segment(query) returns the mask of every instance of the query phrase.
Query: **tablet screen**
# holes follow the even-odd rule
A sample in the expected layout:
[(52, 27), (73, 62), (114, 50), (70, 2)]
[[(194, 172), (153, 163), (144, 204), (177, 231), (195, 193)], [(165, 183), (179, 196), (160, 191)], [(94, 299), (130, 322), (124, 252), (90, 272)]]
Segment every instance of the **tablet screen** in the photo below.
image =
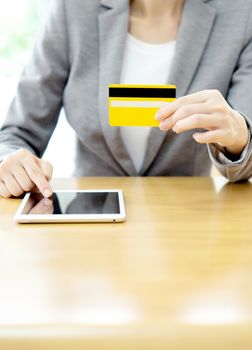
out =
[(35, 193), (31, 193), (21, 213), (21, 215), (27, 214), (31, 215), (33, 214), (37, 215), (50, 214), (78, 215), (93, 214), (119, 214), (120, 212), (119, 198), (117, 192), (56, 192), (49, 198), (45, 198), (40, 194)]

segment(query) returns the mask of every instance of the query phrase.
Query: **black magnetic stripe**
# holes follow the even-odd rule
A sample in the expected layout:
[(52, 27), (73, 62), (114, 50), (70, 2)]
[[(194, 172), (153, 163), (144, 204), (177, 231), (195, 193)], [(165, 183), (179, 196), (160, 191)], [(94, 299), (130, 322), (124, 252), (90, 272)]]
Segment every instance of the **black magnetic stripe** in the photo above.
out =
[(174, 88), (115, 88), (111, 87), (110, 89), (109, 87), (109, 97), (141, 98), (176, 98), (176, 89)]

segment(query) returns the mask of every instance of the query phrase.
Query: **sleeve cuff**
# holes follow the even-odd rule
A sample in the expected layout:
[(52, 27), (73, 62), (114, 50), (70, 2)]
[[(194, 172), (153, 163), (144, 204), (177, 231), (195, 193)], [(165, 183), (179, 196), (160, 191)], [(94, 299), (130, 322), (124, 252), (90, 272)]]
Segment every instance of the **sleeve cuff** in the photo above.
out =
[(228, 156), (225, 152), (224, 149), (220, 149), (219, 146), (218, 146), (214, 144), (210, 144), (208, 145), (209, 151), (211, 155), (214, 159), (216, 161), (220, 164), (223, 165), (238, 165), (244, 162), (244, 161), (247, 157), (248, 152), (251, 144), (251, 138), (252, 140), (251, 134), (252, 126), (249, 120), (244, 116), (245, 120), (246, 121), (249, 135), (247, 144), (242, 152), (239, 156), (235, 156), (230, 154)]

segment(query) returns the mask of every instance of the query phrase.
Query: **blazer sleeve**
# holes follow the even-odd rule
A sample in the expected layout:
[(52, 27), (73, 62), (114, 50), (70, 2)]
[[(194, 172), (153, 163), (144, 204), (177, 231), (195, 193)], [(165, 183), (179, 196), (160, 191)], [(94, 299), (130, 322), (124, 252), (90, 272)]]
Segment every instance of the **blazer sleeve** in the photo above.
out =
[(0, 161), (11, 153), (20, 148), (24, 148), (29, 150), (41, 158), (46, 148), (50, 138), (55, 128), (62, 105), (63, 92), (66, 84), (69, 71), (65, 13), (64, 8), (64, 0), (55, 0), (53, 2), (43, 30), (40, 34), (34, 47), (32, 55), (22, 74), (17, 87), (16, 95), (11, 104), (8, 111), (7, 116), (0, 130)]
[(220, 172), (232, 182), (235, 182), (249, 179), (252, 175), (252, 96), (252, 11), (250, 11), (248, 18), (243, 47), (235, 70), (232, 78), (227, 100), (232, 107), (243, 115), (247, 123), (249, 134), (249, 138), (248, 143), (244, 151), (238, 159), (227, 155), (220, 151), (217, 147), (212, 144), (208, 145), (209, 154), (214, 164)]

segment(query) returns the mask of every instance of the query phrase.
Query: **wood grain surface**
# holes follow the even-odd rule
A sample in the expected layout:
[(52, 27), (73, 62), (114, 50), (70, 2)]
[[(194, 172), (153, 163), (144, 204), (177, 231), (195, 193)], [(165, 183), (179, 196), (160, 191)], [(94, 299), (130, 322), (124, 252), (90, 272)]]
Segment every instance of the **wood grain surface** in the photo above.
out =
[(252, 186), (250, 182), (231, 184), (221, 177), (209, 178), (175, 178), (169, 177), (137, 178), (102, 178), (58, 179), (53, 182), (54, 189), (98, 189), (119, 188), (124, 191), (127, 215), (126, 223), (80, 224), (28, 224), (18, 225), (13, 222), (13, 216), (21, 199), (0, 199), (0, 350), (58, 349), (67, 350), (93, 349), (98, 350), (159, 349), (185, 350), (252, 350)]

